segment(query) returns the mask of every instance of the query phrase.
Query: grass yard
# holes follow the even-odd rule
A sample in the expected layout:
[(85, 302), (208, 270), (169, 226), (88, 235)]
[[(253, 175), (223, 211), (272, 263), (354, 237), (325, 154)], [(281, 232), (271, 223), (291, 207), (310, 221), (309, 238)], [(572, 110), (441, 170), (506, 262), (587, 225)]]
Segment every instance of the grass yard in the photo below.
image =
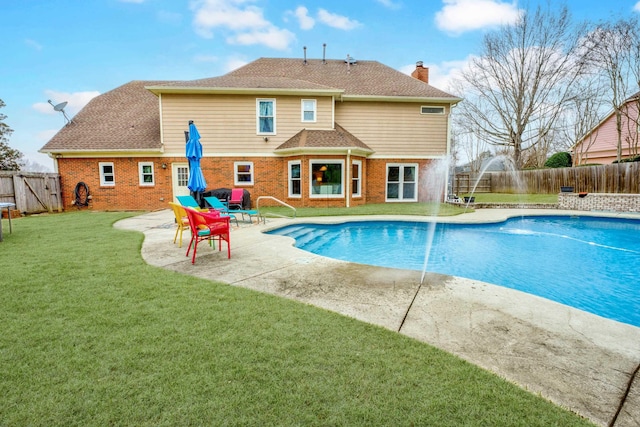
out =
[[(475, 201), (479, 203), (519, 203), (524, 204), (547, 203), (558, 203), (558, 194), (524, 194), (502, 193), (474, 193)], [(461, 194), (460, 197), (469, 196), (471, 194)]]
[[(446, 203), (419, 203), (410, 202), (406, 203), (393, 203), (371, 204), (349, 207), (305, 208), (296, 208), (296, 217), (330, 216), (345, 215), (393, 215), (450, 216), (472, 211), (472, 206), (450, 204)], [(557, 194), (519, 194), (497, 193), (474, 193), (475, 201), (479, 203), (519, 203), (524, 204), (547, 203), (557, 203), (558, 199)], [(292, 210), (281, 206), (268, 206), (260, 208), (261, 212), (268, 214), (272, 213), (285, 216), (292, 216)], [(469, 194), (463, 194), (459, 197), (469, 196)]]
[(585, 426), (591, 423), (452, 355), (394, 332), (294, 301), (176, 273), (147, 265), (139, 255), (143, 234), (112, 228), (114, 222), (132, 213), (82, 211), (18, 218), (0, 246), (1, 294), (0, 313), (0, 426), (192, 426), (209, 425), (248, 426), (378, 426)]

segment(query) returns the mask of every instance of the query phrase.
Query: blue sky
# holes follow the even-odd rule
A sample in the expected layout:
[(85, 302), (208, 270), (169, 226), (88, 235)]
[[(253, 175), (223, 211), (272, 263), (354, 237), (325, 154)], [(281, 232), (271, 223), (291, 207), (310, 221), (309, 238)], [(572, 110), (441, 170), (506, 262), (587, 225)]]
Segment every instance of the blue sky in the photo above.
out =
[[(4, 121), (14, 130), (8, 145), (21, 151), (29, 161), (38, 163), (53, 170), (53, 162), (45, 155), (37, 152), (65, 123), (64, 117), (47, 102), (68, 102), (65, 112), (72, 117), (93, 97), (133, 80), (186, 80), (217, 76), (261, 57), (303, 57), (303, 46), (307, 47), (307, 58), (322, 58), (322, 43), (327, 43), (326, 57), (332, 59), (351, 57), (363, 60), (376, 60), (408, 74), (419, 60), (430, 68), (430, 83), (446, 91), (449, 76), (465, 64), (470, 56), (478, 53), (482, 34), (500, 24), (512, 22), (525, 6), (547, 5), (547, 0), (510, 1), (496, 0), (327, 0), (320, 1), (242, 0), (0, 0), (0, 38), (4, 47), (0, 62), (0, 98), (7, 104), (0, 112), (8, 116)], [(640, 0), (566, 0), (566, 4), (577, 20), (615, 19), (640, 12)]]

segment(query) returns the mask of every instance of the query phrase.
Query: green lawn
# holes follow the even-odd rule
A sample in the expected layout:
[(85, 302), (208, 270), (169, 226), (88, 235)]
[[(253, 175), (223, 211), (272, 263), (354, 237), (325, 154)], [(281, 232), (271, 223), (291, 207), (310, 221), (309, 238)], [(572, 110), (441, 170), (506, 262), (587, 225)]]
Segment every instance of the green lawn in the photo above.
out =
[(0, 426), (186, 426), (190, 425), (269, 426), (273, 425), (364, 426), (500, 426), (578, 426), (591, 424), (579, 417), (454, 356), (394, 332), (301, 303), (168, 271), (145, 264), (140, 255), (143, 234), (112, 228), (113, 223), (131, 213), (81, 211), (16, 219), (0, 246), (1, 295), (0, 308)]
[[(523, 194), (501, 193), (474, 193), (475, 201), (481, 203), (520, 203), (524, 204), (547, 203), (558, 203), (558, 194)], [(460, 197), (469, 196), (471, 194), (461, 194)]]
[[(426, 216), (430, 215), (445, 216), (457, 215), (463, 213), (473, 211), (471, 205), (468, 209), (465, 205), (455, 205), (447, 203), (385, 203), (381, 204), (369, 204), (361, 206), (345, 207), (309, 208), (296, 208), (296, 217), (351, 215), (419, 215)], [(547, 203), (557, 203), (558, 199), (557, 194), (518, 194), (496, 193), (474, 193), (475, 201), (481, 203), (519, 203), (524, 204)], [(259, 209), (265, 214), (274, 213), (278, 215), (291, 216), (293, 211), (289, 208), (269, 206)], [(459, 197), (468, 196), (470, 194), (463, 194)]]

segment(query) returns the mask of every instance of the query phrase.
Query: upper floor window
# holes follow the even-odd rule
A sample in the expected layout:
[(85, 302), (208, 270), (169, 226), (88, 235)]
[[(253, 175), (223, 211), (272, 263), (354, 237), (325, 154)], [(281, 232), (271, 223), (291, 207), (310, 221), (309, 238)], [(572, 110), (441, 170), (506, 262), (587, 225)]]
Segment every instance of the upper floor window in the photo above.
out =
[(257, 134), (276, 134), (276, 126), (275, 109), (276, 111), (275, 99), (257, 99)]
[(234, 185), (253, 185), (254, 181), (253, 172), (253, 162), (234, 162)]
[(445, 112), (445, 108), (443, 107), (429, 106), (421, 106), (421, 114), (444, 114)]
[(154, 167), (152, 162), (138, 162), (139, 170), (139, 186), (151, 186), (155, 185), (154, 178)]
[(302, 122), (316, 122), (316, 99), (302, 99), (301, 102), (301, 113), (302, 117), (301, 118)]
[(99, 162), (100, 184), (102, 186), (115, 186), (115, 181), (114, 166), (113, 162)]

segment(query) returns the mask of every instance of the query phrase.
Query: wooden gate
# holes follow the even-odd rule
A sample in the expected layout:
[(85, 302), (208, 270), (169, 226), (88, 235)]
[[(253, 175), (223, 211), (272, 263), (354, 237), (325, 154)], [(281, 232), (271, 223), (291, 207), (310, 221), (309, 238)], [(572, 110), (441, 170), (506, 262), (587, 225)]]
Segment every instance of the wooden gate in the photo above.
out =
[(62, 212), (63, 207), (62, 205), (60, 179), (59, 174), (53, 173), (25, 172), (19, 171), (0, 171), (0, 201), (15, 203), (16, 207), (15, 209), (22, 213), (30, 213), (53, 212), (53, 211)]

